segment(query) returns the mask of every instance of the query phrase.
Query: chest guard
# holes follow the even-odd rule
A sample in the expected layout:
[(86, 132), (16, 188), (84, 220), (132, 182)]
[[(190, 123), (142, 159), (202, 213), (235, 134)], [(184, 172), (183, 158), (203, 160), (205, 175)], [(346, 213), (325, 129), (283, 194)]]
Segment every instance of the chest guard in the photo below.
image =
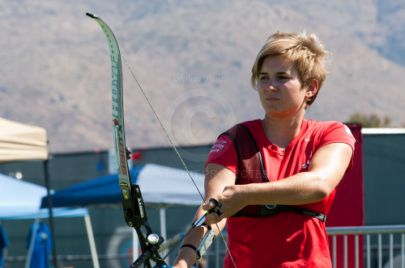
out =
[[(248, 127), (243, 124), (238, 124), (222, 134), (230, 138), (234, 145), (238, 158), (238, 171), (236, 179), (236, 184), (240, 185), (252, 183), (259, 183), (270, 182), (263, 164), (263, 159), (258, 146), (253, 136)], [(243, 216), (244, 217), (260, 217), (273, 215), (280, 212), (286, 211), (293, 212), (317, 218), (323, 221), (326, 221), (326, 214), (320, 213), (301, 207), (289, 205), (267, 204), (269, 205), (250, 205), (245, 207), (234, 215), (233, 217)]]

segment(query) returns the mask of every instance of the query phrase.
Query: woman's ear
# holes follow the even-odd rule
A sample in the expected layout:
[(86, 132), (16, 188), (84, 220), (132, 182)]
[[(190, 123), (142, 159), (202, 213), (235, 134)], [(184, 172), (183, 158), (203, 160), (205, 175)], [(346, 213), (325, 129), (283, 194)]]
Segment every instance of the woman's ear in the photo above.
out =
[(306, 96), (308, 99), (312, 98), (312, 97), (317, 95), (318, 89), (318, 84), (319, 86), (318, 80), (314, 79), (312, 79), (308, 84), (306, 91)]

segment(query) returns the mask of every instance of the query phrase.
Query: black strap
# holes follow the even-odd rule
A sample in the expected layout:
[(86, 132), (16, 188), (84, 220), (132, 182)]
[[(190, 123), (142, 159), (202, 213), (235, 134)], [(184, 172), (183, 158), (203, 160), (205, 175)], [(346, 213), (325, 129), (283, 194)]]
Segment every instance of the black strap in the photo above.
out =
[(190, 248), (194, 250), (195, 251), (197, 251), (197, 249), (194, 245), (188, 244), (184, 244), (180, 247), (183, 248)]
[(325, 222), (327, 217), (324, 213), (320, 213), (301, 207), (290, 205), (263, 205), (261, 206), (260, 207), (260, 212), (258, 216), (267, 216), (274, 215), (281, 212), (292, 212), (309, 216), (314, 217), (324, 222)]

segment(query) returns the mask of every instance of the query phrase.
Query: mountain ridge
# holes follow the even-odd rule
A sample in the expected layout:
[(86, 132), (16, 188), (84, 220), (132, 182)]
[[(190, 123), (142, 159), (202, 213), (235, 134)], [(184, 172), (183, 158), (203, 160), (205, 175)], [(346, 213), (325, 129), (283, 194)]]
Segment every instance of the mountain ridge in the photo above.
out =
[[(68, 4), (54, 1), (26, 1), (0, 2), (1, 34), (8, 37), (1, 40), (3, 64), (0, 70), (3, 76), (0, 82), (1, 116), (9, 119), (41, 126), (47, 128), (51, 152), (62, 152), (107, 149), (112, 147), (111, 104), (111, 74), (108, 47), (98, 25), (83, 15), (89, 11), (101, 16), (112, 28), (119, 42), (123, 56), (124, 96), (127, 144), (131, 147), (149, 147), (169, 145), (165, 135), (132, 77), (129, 68), (133, 71), (174, 142), (181, 145), (205, 144), (213, 141), (220, 132), (240, 121), (263, 117), (256, 94), (249, 84), (250, 69), (258, 51), (268, 36), (278, 30), (315, 32), (331, 53), (328, 62), (329, 75), (315, 103), (308, 111), (308, 117), (318, 120), (332, 120), (347, 121), (351, 114), (358, 112), (390, 117), (394, 127), (405, 124), (404, 97), (400, 86), (405, 85), (403, 45), (405, 40), (402, 29), (405, 23), (403, 1), (339, 1), (327, 3), (313, 0), (299, 3), (295, 1), (196, 1), (164, 1), (158, 2), (128, 1), (100, 2), (95, 0), (83, 2), (75, 0)], [(399, 40), (392, 44), (393, 36)]]

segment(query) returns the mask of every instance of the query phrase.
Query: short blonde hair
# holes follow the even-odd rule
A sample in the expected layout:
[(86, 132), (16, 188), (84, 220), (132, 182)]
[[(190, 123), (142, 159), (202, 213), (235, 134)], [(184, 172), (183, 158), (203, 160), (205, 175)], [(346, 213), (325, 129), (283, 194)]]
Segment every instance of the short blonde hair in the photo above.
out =
[(326, 73), (324, 61), (327, 52), (315, 34), (309, 34), (303, 33), (299, 34), (295, 33), (291, 33), (277, 32), (269, 37), (257, 56), (252, 68), (251, 83), (254, 88), (256, 87), (260, 71), (265, 58), (273, 56), (280, 56), (285, 57), (293, 62), (294, 66), (298, 73), (300, 81), (304, 86), (308, 85), (311, 80), (316, 79), (318, 82), (318, 91), (313, 97), (307, 100), (307, 106), (311, 105), (314, 101), (326, 77)]

